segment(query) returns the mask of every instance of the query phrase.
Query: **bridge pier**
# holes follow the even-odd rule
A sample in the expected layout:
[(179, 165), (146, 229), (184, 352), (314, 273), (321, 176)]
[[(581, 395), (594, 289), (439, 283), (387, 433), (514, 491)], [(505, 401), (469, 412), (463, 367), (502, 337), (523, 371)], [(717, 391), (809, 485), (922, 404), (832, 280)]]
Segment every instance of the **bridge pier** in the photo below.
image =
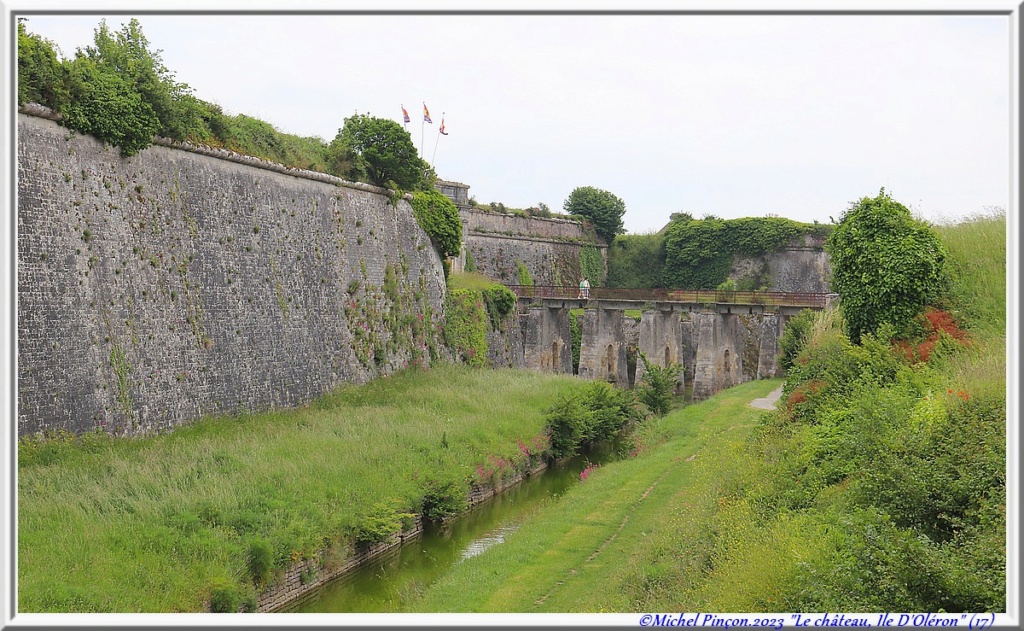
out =
[(565, 373), (572, 374), (572, 357), (569, 312), (568, 308), (550, 308), (546, 306), (531, 306), (524, 316), (524, 366), (529, 369), (544, 372)]
[[(642, 313), (640, 322), (638, 351), (644, 354), (652, 365), (663, 367), (676, 363), (684, 365), (683, 331), (679, 312), (673, 311), (647, 310)], [(645, 366), (638, 356), (634, 383), (639, 384), (645, 372)], [(684, 385), (684, 371), (680, 369), (676, 391), (681, 391)]]
[(778, 361), (779, 349), (778, 342), (783, 330), (785, 322), (783, 317), (775, 313), (766, 313), (762, 317), (759, 327), (759, 348), (756, 378), (761, 379), (778, 377), (782, 376), (782, 370)]
[(721, 390), (750, 380), (744, 376), (743, 355), (748, 337), (741, 332), (742, 324), (736, 315), (718, 313), (713, 311), (697, 313), (695, 319), (696, 350), (692, 398), (695, 401), (706, 399)]
[(627, 346), (623, 324), (623, 311), (619, 309), (607, 309), (599, 307), (595, 309), (586, 309), (581, 320), (581, 340), (579, 374), (581, 378), (606, 381), (628, 389)]

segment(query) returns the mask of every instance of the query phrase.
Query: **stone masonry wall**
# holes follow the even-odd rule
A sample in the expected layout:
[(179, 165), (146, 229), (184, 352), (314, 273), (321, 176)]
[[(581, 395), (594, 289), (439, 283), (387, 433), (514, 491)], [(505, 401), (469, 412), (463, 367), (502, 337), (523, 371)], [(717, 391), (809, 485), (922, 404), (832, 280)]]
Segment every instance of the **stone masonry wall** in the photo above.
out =
[(205, 415), (299, 405), (345, 382), (360, 383), (446, 352), (437, 341), (445, 291), (441, 263), (404, 200), (395, 205), (363, 185), (340, 186), (328, 176), (297, 177), (277, 164), (274, 171), (157, 145), (130, 158), (88, 136), (77, 135), (51, 121), (22, 114), (18, 116), (18, 435), (47, 430), (87, 431), (98, 427), (122, 433), (153, 432)]
[(534, 285), (576, 285), (580, 278), (580, 248), (587, 245), (596, 247), (606, 261), (607, 246), (594, 241), (585, 234), (580, 224), (568, 220), (523, 217), (507, 214), (460, 209), (460, 216), (463, 222), (465, 251), (472, 259), (478, 271), (506, 284), (520, 284), (517, 261), (526, 266)]
[(780, 250), (755, 257), (736, 257), (729, 273), (729, 278), (739, 283), (746, 279), (755, 279), (756, 288), (764, 285), (769, 291), (827, 293), (829, 289), (831, 271), (828, 254), (823, 249), (824, 239), (807, 235), (795, 240)]

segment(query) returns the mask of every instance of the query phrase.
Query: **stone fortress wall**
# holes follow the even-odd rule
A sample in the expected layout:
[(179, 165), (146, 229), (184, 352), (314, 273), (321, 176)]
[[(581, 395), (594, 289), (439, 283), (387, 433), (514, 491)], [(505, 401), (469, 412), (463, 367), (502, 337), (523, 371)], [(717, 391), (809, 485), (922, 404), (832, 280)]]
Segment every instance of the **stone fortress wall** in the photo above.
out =
[(202, 416), (299, 405), (343, 383), (360, 383), (445, 353), (439, 334), (445, 288), (441, 262), (404, 199), (393, 206), (384, 190), (220, 151), (164, 141), (128, 158), (91, 137), (79, 135), (41, 116), (18, 114), (17, 386), (19, 435), (60, 430), (78, 433), (98, 428), (129, 434), (159, 431)]

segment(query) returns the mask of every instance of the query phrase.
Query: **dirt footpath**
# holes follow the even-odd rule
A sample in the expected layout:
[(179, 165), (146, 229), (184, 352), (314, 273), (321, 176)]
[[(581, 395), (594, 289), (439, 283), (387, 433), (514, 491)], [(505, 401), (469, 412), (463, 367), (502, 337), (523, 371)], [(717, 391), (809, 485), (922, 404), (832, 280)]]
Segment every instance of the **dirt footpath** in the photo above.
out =
[(750, 406), (758, 409), (771, 410), (775, 409), (775, 404), (781, 397), (783, 386), (780, 385), (777, 389), (773, 391), (763, 398), (756, 398), (749, 403)]

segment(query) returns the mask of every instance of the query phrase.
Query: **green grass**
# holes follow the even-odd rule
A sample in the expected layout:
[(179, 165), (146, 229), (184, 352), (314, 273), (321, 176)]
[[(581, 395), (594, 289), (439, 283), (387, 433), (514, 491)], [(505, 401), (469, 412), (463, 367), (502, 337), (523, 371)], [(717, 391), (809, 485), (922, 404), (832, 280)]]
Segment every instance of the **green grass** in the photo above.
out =
[(994, 210), (986, 213), (979, 214), (959, 223), (935, 226), (949, 254), (947, 261), (952, 278), (952, 297), (960, 314), (966, 319), (970, 329), (987, 333), (1004, 334), (1006, 323), (1006, 262), (1007, 244), (1005, 211)]
[(753, 382), (729, 390), (699, 404), (674, 412), (638, 432), (642, 446), (637, 457), (601, 466), (578, 486), (533, 516), (501, 545), (458, 565), (456, 569), (424, 593), (423, 599), (412, 607), (417, 611), (452, 612), (586, 612), (643, 610), (660, 575), (676, 574), (671, 557), (695, 554), (709, 545), (702, 526), (716, 505), (717, 489), (733, 475), (729, 454), (740, 448), (761, 412), (746, 405), (753, 399), (765, 395), (780, 384), (779, 380)]
[(382, 501), (398, 511), (419, 512), (427, 479), (470, 481), (478, 465), (490, 455), (523, 460), (516, 439), (528, 442), (543, 430), (545, 408), (577, 382), (572, 378), (508, 370), (478, 371), (448, 365), (426, 371), (409, 371), (362, 386), (345, 388), (298, 410), (204, 420), (162, 436), (134, 439), (105, 439), (101, 437), (36, 443), (27, 440), (19, 446), (18, 552), (19, 612), (61, 611), (166, 612), (204, 610), (211, 585), (225, 582), (251, 594), (256, 593), (249, 557), (269, 543), (275, 570), (298, 558), (309, 557), (335, 540), (348, 541), (373, 505)]

